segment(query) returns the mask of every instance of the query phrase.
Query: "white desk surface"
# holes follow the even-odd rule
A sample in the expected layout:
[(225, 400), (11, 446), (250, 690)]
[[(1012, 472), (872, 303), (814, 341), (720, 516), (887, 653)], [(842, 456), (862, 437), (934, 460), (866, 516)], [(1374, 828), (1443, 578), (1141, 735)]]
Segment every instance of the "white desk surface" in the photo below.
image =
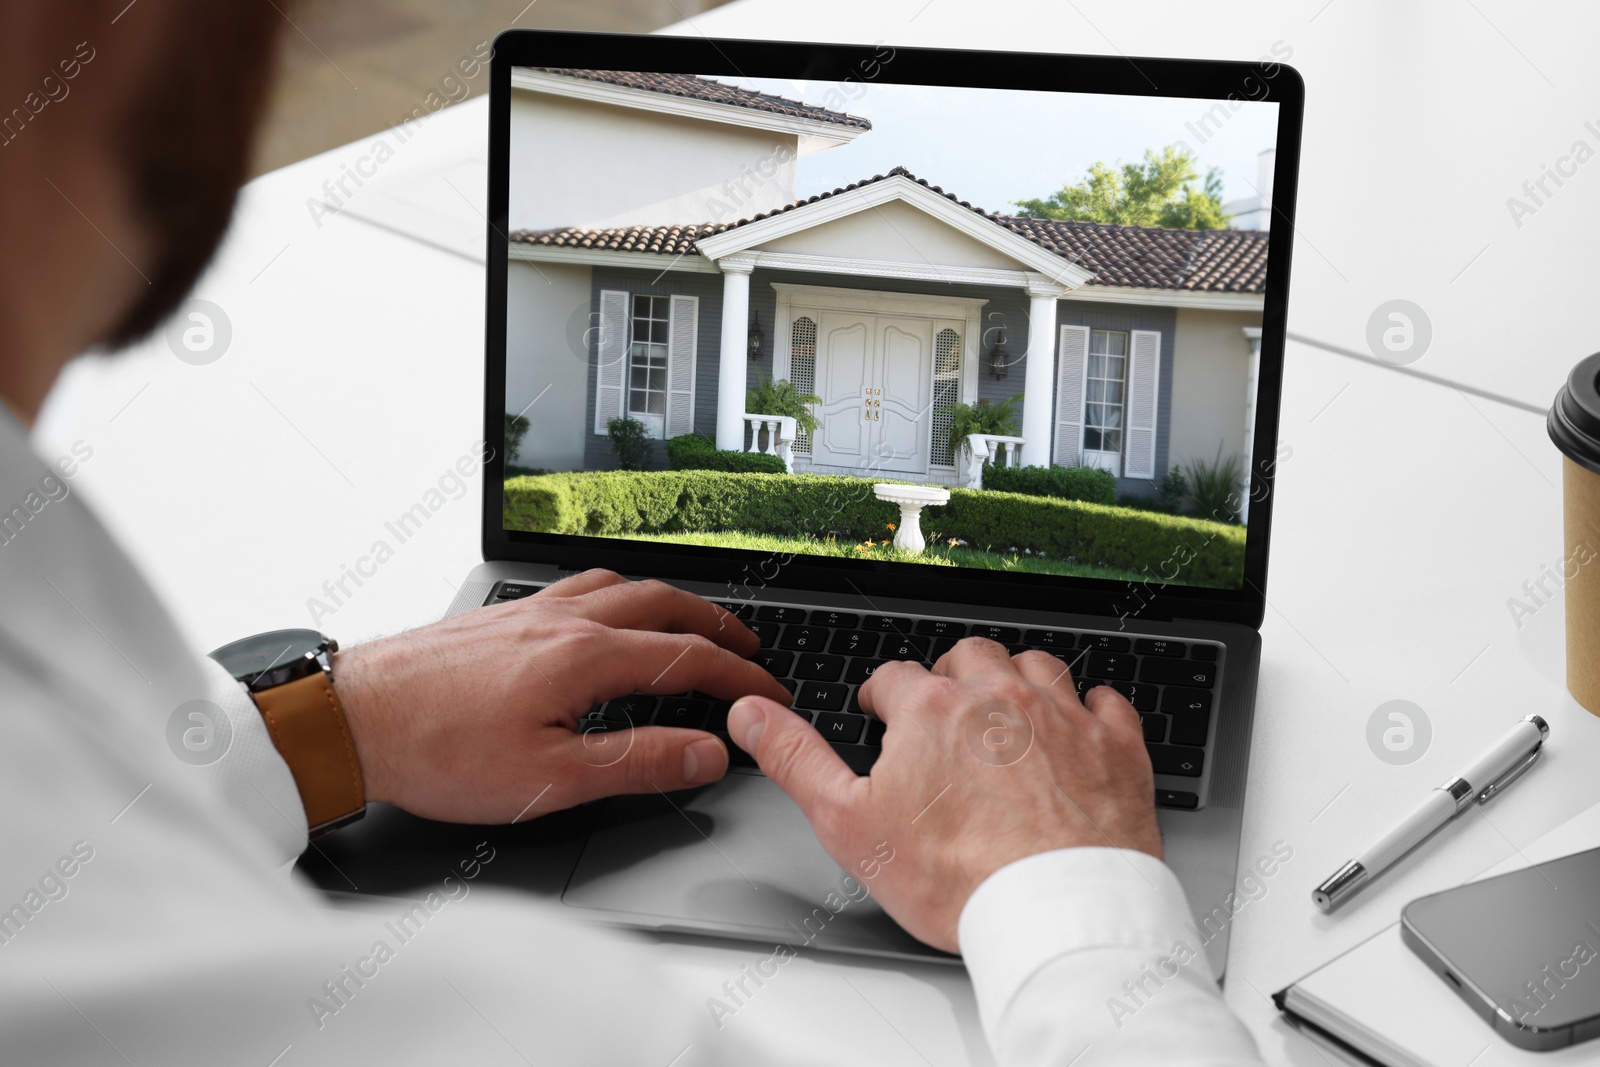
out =
[[(1241, 859), (1247, 863), (1283, 840), (1295, 855), (1236, 917), (1226, 999), (1248, 1021), (1269, 1061), (1322, 1067), (1322, 1057), (1277, 1019), (1267, 995), (1391, 921), (1408, 898), (1464, 880), (1595, 801), (1600, 724), (1565, 695), (1560, 602), (1515, 625), (1506, 601), (1560, 557), (1560, 463), (1539, 415), (1474, 391), (1545, 408), (1573, 362), (1600, 346), (1593, 293), (1600, 236), (1600, 162), (1589, 162), (1536, 214), (1515, 225), (1504, 201), (1580, 138), (1599, 148), (1600, 69), (1591, 60), (1600, 12), (1578, 4), (1544, 14), (1498, 0), (1392, 5), (1357, 0), (1162, 6), (1107, 3), (810, 0), (809, 4), (744, 0), (676, 28), (686, 33), (1251, 59), (1286, 41), (1309, 86), (1282, 428), (1293, 455), (1280, 469), (1259, 704)], [(80, 361), (53, 397), (37, 436), (48, 455), (81, 438), (96, 449), (78, 480), (170, 600), (198, 649), (269, 627), (309, 624), (306, 602), (429, 488), (477, 438), (481, 382), (483, 269), (468, 258), (344, 215), (315, 223), (305, 203), (376, 137), (258, 178), (244, 193), (235, 229), (197, 294), (224, 307), (234, 327), (231, 350), (209, 367), (183, 365), (158, 340), (112, 362)], [(828, 1019), (829, 1045), (851, 1034), (883, 1062), (987, 1062), (964, 980), (954, 973), (819, 958), (761, 1009), (785, 1044), (817, 1031), (800, 1023)], [(1543, 765), (1484, 812), (1469, 815), (1332, 919), (1314, 912), (1308, 892), (1393, 817), (1527, 712), (1544, 714), (1554, 731)], [(478, 555), (477, 487), (445, 508), (322, 627), (349, 642), (433, 619)], [(383, 167), (391, 187), (450, 166), (464, 195), (478, 204), (486, 109), (481, 98), (436, 116)], [(1413, 369), (1470, 387), (1470, 393), (1334, 354), (1319, 344), (1363, 353), (1368, 313), (1393, 297), (1419, 303), (1434, 323), (1433, 347)], [(1431, 750), (1410, 766), (1390, 766), (1369, 753), (1363, 727), (1376, 705), (1398, 697), (1418, 703), (1433, 721)], [(750, 953), (680, 938), (669, 949), (680, 966), (717, 974)], [(649, 939), (594, 928), (595, 952), (651, 952)], [(839, 1010), (839, 974), (856, 980), (877, 1011)], [(473, 216), (448, 203), (434, 235)], [(604, 995), (620, 1005), (633, 993), (622, 976)]]

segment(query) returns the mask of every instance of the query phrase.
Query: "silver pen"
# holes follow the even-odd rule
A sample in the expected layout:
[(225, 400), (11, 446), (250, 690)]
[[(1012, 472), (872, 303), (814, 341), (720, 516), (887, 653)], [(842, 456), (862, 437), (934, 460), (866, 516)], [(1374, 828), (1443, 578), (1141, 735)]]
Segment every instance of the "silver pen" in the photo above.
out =
[(1349, 861), (1312, 892), (1312, 901), (1322, 912), (1329, 912), (1453, 819), (1475, 801), (1482, 804), (1498, 794), (1535, 762), (1550, 731), (1547, 722), (1538, 715), (1527, 715), (1457, 776), (1434, 789), (1416, 808), (1356, 858)]

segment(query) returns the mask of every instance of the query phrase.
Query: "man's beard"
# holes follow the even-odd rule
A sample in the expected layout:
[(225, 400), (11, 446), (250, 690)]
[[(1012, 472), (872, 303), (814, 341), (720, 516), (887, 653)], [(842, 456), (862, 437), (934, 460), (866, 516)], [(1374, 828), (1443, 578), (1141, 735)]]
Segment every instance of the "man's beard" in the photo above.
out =
[(282, 18), (267, 0), (190, 0), (173, 20), (161, 64), (134, 94), (116, 143), (135, 219), (150, 236), (155, 262), (144, 271), (150, 283), (101, 341), (109, 349), (121, 348), (153, 332), (182, 302), (210, 261), (228, 227), (238, 190), (248, 175), (252, 145), (272, 79)]

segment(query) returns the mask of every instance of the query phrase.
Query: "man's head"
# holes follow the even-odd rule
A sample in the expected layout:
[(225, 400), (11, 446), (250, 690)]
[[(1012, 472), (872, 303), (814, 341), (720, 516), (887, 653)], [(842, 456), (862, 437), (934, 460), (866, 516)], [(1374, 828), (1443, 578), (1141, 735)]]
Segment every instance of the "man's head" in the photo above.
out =
[(226, 229), (238, 188), (249, 171), (250, 149), (273, 73), (275, 45), (285, 18), (270, 0), (80, 0), (56, 4), (0, 0), (0, 214), (0, 375), (0, 396), (20, 418), (30, 421), (64, 361), (89, 346), (120, 347), (150, 332), (180, 303), (210, 259)]

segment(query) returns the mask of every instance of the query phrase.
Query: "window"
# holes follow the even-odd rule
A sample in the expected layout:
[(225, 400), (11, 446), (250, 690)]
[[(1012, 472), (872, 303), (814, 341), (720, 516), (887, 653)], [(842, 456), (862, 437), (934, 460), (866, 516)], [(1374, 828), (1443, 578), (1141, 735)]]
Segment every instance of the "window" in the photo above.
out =
[[(812, 395), (815, 389), (816, 349), (816, 324), (811, 318), (803, 316), (794, 320), (791, 330), (790, 359), (790, 381), (799, 395)], [(811, 451), (811, 438), (804, 428), (797, 428), (797, 437), (792, 447), (794, 452), (809, 455)]]
[(1121, 455), (1123, 437), (1128, 334), (1116, 331), (1094, 330), (1090, 333), (1085, 396), (1083, 449), (1087, 452), (1100, 452)]
[(636, 294), (632, 298), (628, 383), (628, 414), (655, 427), (659, 435), (667, 404), (667, 377), (669, 353), (669, 317), (670, 298), (666, 296)]
[(934, 372), (932, 406), (932, 464), (942, 466), (953, 466), (956, 460), (950, 445), (954, 406), (959, 399), (959, 381), (961, 342), (959, 332), (947, 328), (939, 331), (934, 340)]

